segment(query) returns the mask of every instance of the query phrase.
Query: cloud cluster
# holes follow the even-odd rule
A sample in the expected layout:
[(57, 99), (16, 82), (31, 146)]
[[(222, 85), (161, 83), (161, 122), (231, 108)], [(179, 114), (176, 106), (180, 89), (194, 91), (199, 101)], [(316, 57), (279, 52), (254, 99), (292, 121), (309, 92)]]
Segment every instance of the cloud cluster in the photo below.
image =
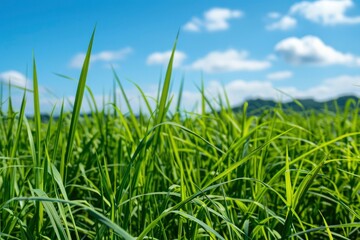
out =
[(344, 53), (336, 50), (330, 46), (326, 45), (321, 39), (315, 36), (308, 35), (301, 38), (293, 37), (287, 38), (279, 42), (275, 47), (275, 51), (289, 63), (297, 65), (305, 64), (322, 65), (320, 66), (331, 65), (339, 65), (356, 66), (360, 66), (360, 57), (353, 55), (349, 53)]
[(214, 51), (209, 53), (205, 56), (193, 62), (189, 67), (190, 69), (195, 70), (200, 70), (209, 73), (223, 72), (240, 71), (253, 71), (262, 70), (270, 67), (271, 63), (268, 61), (264, 61), (248, 59), (248, 53), (245, 51), (238, 51), (234, 49), (229, 49), (225, 51)]
[[(256, 81), (234, 80), (223, 86), (219, 81), (214, 81), (210, 82), (205, 91), (208, 97), (216, 99), (219, 95), (223, 97), (223, 91), (225, 90), (231, 105), (235, 106), (242, 103), (246, 100), (259, 98), (266, 99), (271, 99), (279, 101), (286, 101), (291, 100), (288, 96), (295, 98), (300, 99), (312, 98), (318, 101), (323, 101), (345, 95), (354, 94), (360, 97), (360, 87), (355, 87), (360, 81), (360, 76), (352, 76), (345, 75), (332, 78), (326, 79), (319, 84), (307, 89), (303, 90), (293, 87), (274, 87), (273, 83), (268, 81)], [(191, 109), (194, 105), (195, 102), (200, 101), (202, 95), (198, 92), (186, 91), (183, 93), (184, 109)], [(289, 96), (284, 95), (283, 93), (287, 94)]]
[(225, 30), (229, 28), (229, 24), (228, 22), (229, 20), (239, 18), (243, 16), (242, 12), (238, 10), (233, 10), (225, 8), (212, 8), (204, 13), (203, 19), (197, 18), (198, 17), (193, 17), (191, 21), (187, 22), (182, 28), (186, 31), (199, 32), (203, 30), (210, 31), (208, 32)]
[(30, 80), (29, 80), (21, 73), (17, 71), (13, 70), (8, 70), (10, 71), (7, 71), (0, 73), (0, 81), (1, 81), (7, 84), (13, 85), (18, 87), (25, 88), (29, 86)]
[(310, 21), (317, 23), (326, 25), (349, 24), (360, 24), (360, 16), (356, 16), (352, 17), (346, 15), (346, 11), (355, 5), (352, 0), (319, 0), (312, 2), (305, 1), (294, 4), (290, 9), (290, 14), (297, 14)]
[[(132, 49), (129, 47), (126, 48), (114, 51), (104, 51), (94, 54), (92, 54), (90, 59), (91, 63), (100, 62), (106, 62), (108, 63), (113, 61), (120, 60), (124, 59), (126, 56), (132, 52)], [(76, 55), (75, 55), (70, 62), (70, 67), (75, 68), (81, 68), (83, 64), (85, 57), (85, 53), (80, 53)]]
[[(146, 62), (149, 65), (162, 65), (166, 66), (169, 62), (170, 56), (171, 58), (171, 52), (173, 51), (167, 51), (163, 52), (155, 52), (149, 55)], [(185, 53), (180, 51), (176, 51), (174, 55), (173, 67), (176, 67), (174, 68), (181, 66), (183, 62), (186, 58), (187, 57)]]
[[(354, 67), (360, 67), (360, 57), (349, 53), (342, 52), (326, 44), (317, 36), (308, 35), (301, 38), (295, 37), (286, 38), (277, 43), (274, 48), (275, 53), (282, 58), (288, 63), (294, 65), (306, 65), (323, 66), (338, 65)], [(188, 64), (183, 64), (187, 57), (186, 53), (179, 51), (175, 53), (174, 67), (181, 67), (188, 70), (197, 70), (209, 73), (234, 72), (239, 71), (260, 71), (271, 67), (274, 56), (261, 60), (250, 59), (248, 52), (234, 49), (229, 49), (222, 51), (212, 51)], [(148, 56), (147, 61), (147, 65), (167, 65), (172, 51), (165, 52), (156, 52)], [(293, 73), (286, 71), (270, 74), (267, 77), (268, 79), (275, 80), (290, 78)]]
[[(238, 51), (234, 49), (229, 49), (224, 51), (213, 51), (209, 53), (205, 56), (196, 60), (188, 65), (183, 65), (183, 62), (186, 58), (186, 54), (180, 51), (176, 51), (174, 61), (174, 67), (182, 67), (189, 70), (199, 70), (208, 73), (230, 72), (239, 71), (256, 71), (265, 69), (270, 67), (271, 65), (270, 61), (266, 60), (261, 61), (257, 60), (248, 59), (248, 53), (245, 51)], [(171, 51), (164, 52), (156, 52), (149, 55), (147, 59), (147, 65), (164, 65), (168, 64), (171, 53)]]
[[(274, 30), (287, 30), (295, 28), (297, 24), (297, 20), (289, 16), (283, 16), (277, 21), (273, 23), (266, 26), (266, 29), (271, 31)], [(274, 12), (272, 15), (272, 18), (277, 15), (274, 15), (275, 13)]]
[(297, 96), (304, 98), (305, 97), (310, 97), (319, 100), (325, 100), (333, 98), (333, 97), (348, 94), (354, 94), (359, 96), (360, 91), (360, 87), (358, 87), (360, 82), (360, 76), (356, 76), (342, 75), (343, 76), (332, 77), (334, 78), (325, 79), (322, 83), (307, 90), (303, 92), (298, 91)]
[(297, 24), (297, 20), (293, 17), (298, 16), (315, 23), (329, 26), (340, 25), (360, 24), (360, 16), (350, 16), (346, 15), (347, 11), (354, 6), (353, 0), (318, 0), (311, 2), (307, 1), (303, 1), (293, 4), (290, 8), (287, 14), (281, 17), (281, 14), (274, 12), (270, 12), (267, 16), (271, 19), (276, 19), (278, 20), (266, 26), (266, 30), (288, 30), (294, 28)]
[(294, 75), (293, 74), (291, 71), (277, 71), (279, 72), (275, 72), (269, 73), (266, 77), (267, 79), (272, 80), (282, 80), (290, 78)]

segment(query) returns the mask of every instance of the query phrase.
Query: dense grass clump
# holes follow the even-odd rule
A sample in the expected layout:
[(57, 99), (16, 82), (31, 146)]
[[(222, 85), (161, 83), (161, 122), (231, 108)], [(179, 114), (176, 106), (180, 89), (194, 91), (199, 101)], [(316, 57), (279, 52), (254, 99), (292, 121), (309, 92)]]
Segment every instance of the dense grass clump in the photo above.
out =
[[(141, 112), (136, 116), (132, 110), (125, 114), (113, 103), (111, 108), (98, 108), (89, 89), (89, 100), (93, 110), (90, 115), (80, 115), (80, 108), (86, 87), (86, 77), (91, 53), (92, 37), (80, 78), (75, 102), (72, 113), (66, 113), (62, 110), (58, 117), (51, 116), (48, 122), (41, 121), (35, 61), (33, 71), (35, 114), (30, 120), (25, 116), (26, 92), (20, 110), (13, 111), (10, 97), (2, 102), (9, 102), (7, 110), (0, 109), (0, 239), (230, 239), (360, 239), (360, 172), (358, 166), (360, 159), (360, 141), (359, 102), (349, 102), (343, 112), (285, 112), (279, 107), (255, 116), (248, 113), (245, 104), (241, 113), (232, 111), (227, 105), (211, 106), (210, 101), (204, 94), (202, 100), (203, 112), (199, 114), (182, 113), (179, 108), (172, 112), (168, 110), (170, 105), (169, 93), (173, 56), (171, 57), (156, 109), (152, 109), (143, 94), (149, 115)], [(115, 74), (119, 87), (123, 90), (120, 81)], [(127, 101), (124, 90), (123, 97)]]

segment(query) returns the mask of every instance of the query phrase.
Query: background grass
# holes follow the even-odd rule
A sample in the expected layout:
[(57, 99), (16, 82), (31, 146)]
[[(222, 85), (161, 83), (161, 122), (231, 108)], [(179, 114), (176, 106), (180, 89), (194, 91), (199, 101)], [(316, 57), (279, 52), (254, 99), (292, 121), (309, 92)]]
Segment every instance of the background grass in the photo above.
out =
[[(86, 89), (86, 78), (94, 35), (93, 33), (81, 73), (75, 102), (71, 113), (64, 112), (63, 105), (59, 117), (50, 116), (50, 121), (41, 122), (35, 60), (33, 66), (33, 76), (34, 88), (32, 93), (25, 91), (20, 111), (14, 111), (10, 95), (6, 100), (1, 93), (1, 102), (9, 104), (6, 111), (0, 105), (0, 239), (245, 239), (360, 239), (360, 187), (359, 156), (360, 124), (358, 120), (359, 102), (349, 102), (344, 111), (330, 112), (284, 112), (280, 106), (256, 116), (247, 115), (246, 103), (241, 113), (232, 111), (228, 104), (220, 101), (218, 106), (211, 105), (212, 99), (204, 95), (203, 87), (198, 88), (202, 95), (202, 114), (181, 113), (181, 96), (177, 100), (175, 112), (168, 111), (172, 98), (169, 94), (173, 56), (171, 56), (164, 81), (161, 85), (156, 110), (151, 108), (142, 90), (137, 86), (148, 110), (135, 115), (128, 102), (120, 80), (114, 71), (114, 77), (131, 111), (125, 115), (117, 105), (115, 90), (110, 110), (104, 106), (98, 107), (90, 89)], [(25, 116), (26, 94), (32, 94), (34, 98), (35, 114), (30, 120)], [(80, 109), (85, 90), (92, 109), (90, 115), (80, 115)]]

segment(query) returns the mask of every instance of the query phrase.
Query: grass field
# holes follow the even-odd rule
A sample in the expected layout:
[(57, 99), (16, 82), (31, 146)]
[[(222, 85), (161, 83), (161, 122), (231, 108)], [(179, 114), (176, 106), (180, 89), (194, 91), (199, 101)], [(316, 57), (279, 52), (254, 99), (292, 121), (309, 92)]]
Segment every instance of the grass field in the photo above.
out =
[[(61, 111), (60, 115), (45, 122), (41, 120), (35, 59), (33, 66), (33, 92), (25, 92), (21, 109), (13, 109), (10, 97), (2, 96), (0, 115), (0, 239), (348, 239), (360, 239), (360, 139), (359, 102), (349, 101), (344, 111), (332, 112), (285, 112), (279, 107), (255, 116), (247, 113), (245, 104), (242, 113), (233, 112), (226, 101), (214, 106), (211, 99), (203, 94), (200, 113), (184, 113), (178, 107), (173, 111), (168, 110), (171, 103), (181, 107), (181, 89), (178, 99), (172, 99), (169, 95), (173, 56), (172, 56), (159, 94), (156, 108), (153, 109), (142, 94), (147, 110), (136, 115), (129, 104), (129, 111), (126, 115), (114, 103), (108, 108), (97, 106), (90, 89), (85, 88), (93, 40), (92, 36), (84, 63), (72, 112)], [(34, 117), (26, 118), (26, 95), (34, 96)], [(91, 115), (81, 115), (80, 111), (83, 98), (92, 105)], [(121, 83), (114, 72), (118, 87), (122, 90)], [(89, 98), (83, 97), (87, 90)], [(123, 98), (127, 100), (125, 90)]]

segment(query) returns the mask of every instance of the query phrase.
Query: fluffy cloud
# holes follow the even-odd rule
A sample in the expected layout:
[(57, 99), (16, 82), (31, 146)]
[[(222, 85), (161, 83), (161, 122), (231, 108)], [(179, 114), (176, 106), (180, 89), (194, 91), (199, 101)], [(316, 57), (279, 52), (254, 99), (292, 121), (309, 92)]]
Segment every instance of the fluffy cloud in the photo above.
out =
[[(132, 49), (129, 47), (115, 51), (104, 51), (94, 54), (92, 54), (90, 59), (91, 63), (98, 62), (110, 62), (124, 59), (128, 54), (132, 52)], [(73, 57), (70, 63), (70, 67), (75, 68), (81, 68), (83, 64), (85, 57), (85, 53), (79, 53)]]
[(189, 31), (198, 32), (204, 29), (208, 31), (216, 31), (225, 30), (229, 28), (229, 23), (227, 22), (231, 19), (234, 19), (242, 17), (243, 13), (241, 11), (237, 10), (233, 10), (225, 8), (213, 8), (204, 13), (203, 19), (200, 19), (196, 17), (192, 18), (192, 20), (188, 22), (183, 26), (184, 30)]
[(8, 71), (0, 73), (0, 81), (4, 82), (4, 83), (13, 85), (19, 87), (24, 88), (28, 86), (29, 86), (29, 81), (23, 74), (19, 72), (14, 70), (9, 70), (11, 71)]
[(204, 57), (193, 62), (189, 67), (190, 69), (199, 70), (210, 73), (220, 72), (241, 71), (253, 71), (262, 70), (267, 68), (271, 66), (271, 63), (268, 61), (264, 61), (252, 60), (248, 59), (248, 53), (244, 51), (238, 51), (234, 49), (229, 49), (223, 52), (217, 51), (211, 52)]
[(281, 17), (281, 14), (277, 12), (272, 12), (268, 13), (267, 17), (273, 19), (277, 19)]
[[(274, 87), (273, 83), (268, 81), (256, 81), (234, 80), (225, 85), (223, 85), (217, 81), (210, 82), (205, 91), (206, 95), (211, 99), (213, 98), (213, 104), (217, 101), (218, 95), (223, 96), (223, 92), (225, 89), (231, 105), (235, 106), (242, 103), (246, 100), (259, 98), (266, 99), (271, 99), (279, 101), (287, 101), (291, 100), (288, 96), (295, 98), (300, 99), (312, 98), (318, 101), (322, 101), (345, 95), (353, 94), (359, 96), (360, 96), (360, 88), (354, 86), (360, 84), (360, 76), (352, 76), (344, 75), (332, 78), (326, 79), (319, 84), (307, 89), (303, 90), (293, 87)], [(183, 94), (184, 107), (189, 110), (193, 109), (194, 103), (199, 102), (201, 98), (201, 94), (197, 92), (185, 91)], [(287, 94), (289, 96), (284, 95), (283, 93)]]
[(183, 27), (184, 30), (187, 31), (196, 32), (200, 32), (201, 26), (203, 25), (202, 21), (198, 18), (194, 17), (191, 21), (187, 22)]
[(360, 83), (360, 76), (355, 76), (343, 75), (332, 78), (326, 79), (319, 84), (305, 90), (300, 90), (294, 87), (290, 87), (278, 88), (282, 91), (288, 94), (293, 97), (301, 99), (308, 98), (312, 98), (319, 101), (332, 99), (333, 98), (344, 95), (348, 95), (350, 94), (360, 96), (360, 88), (355, 86)]
[[(220, 96), (225, 102), (224, 93), (225, 90), (231, 106), (235, 106), (242, 103), (247, 99), (260, 98), (268, 98), (272, 96), (269, 92), (275, 93), (274, 89), (271, 82), (255, 81), (235, 80), (225, 85), (222, 84), (218, 81), (214, 80), (209, 82), (205, 89), (205, 94), (212, 105), (216, 107)], [(201, 104), (202, 94), (198, 91), (193, 91), (185, 90), (182, 94), (182, 109), (192, 112), (201, 112)]]
[(302, 38), (291, 37), (284, 39), (278, 43), (275, 47), (275, 51), (281, 56), (288, 62), (292, 64), (302, 64), (327, 65), (334, 65), (336, 64), (341, 65), (356, 66), (360, 66), (360, 57), (353, 55), (349, 53), (343, 53), (334, 49), (330, 46), (326, 45), (322, 40), (315, 36), (306, 36)]
[(356, 16), (352, 17), (346, 15), (347, 10), (354, 6), (353, 0), (320, 0), (312, 2), (304, 1), (297, 3), (292, 6), (290, 10), (290, 14), (297, 14), (301, 16), (310, 21), (326, 25), (349, 24), (360, 24), (360, 16)]
[(280, 71), (276, 72), (270, 73), (266, 76), (267, 79), (272, 80), (281, 80), (291, 78), (293, 75), (294, 74), (290, 71)]
[(297, 26), (297, 20), (289, 16), (285, 16), (281, 18), (278, 21), (268, 25), (266, 28), (266, 29), (271, 31), (274, 30), (283, 30), (283, 31), (291, 29)]
[[(156, 52), (149, 55), (146, 62), (147, 62), (148, 65), (164, 65), (166, 66), (169, 62), (169, 60), (171, 56), (171, 51), (168, 51), (164, 52)], [(185, 53), (180, 51), (176, 51), (174, 57), (173, 67), (177, 67), (181, 66), (183, 62), (186, 58), (187, 57)]]
[(280, 19), (281, 15), (277, 12), (272, 12), (268, 13), (267, 17), (271, 19), (279, 19), (278, 21), (268, 25), (266, 27), (267, 30), (287, 30), (296, 27), (298, 21), (293, 17), (298, 16), (303, 17), (309, 21), (324, 25), (331, 25), (331, 26), (343, 24), (347, 24), (347, 25), (360, 23), (360, 16), (350, 16), (346, 15), (347, 10), (348, 10), (354, 6), (353, 0), (318, 0), (312, 2), (306, 1), (302, 1), (291, 6), (287, 14)]

